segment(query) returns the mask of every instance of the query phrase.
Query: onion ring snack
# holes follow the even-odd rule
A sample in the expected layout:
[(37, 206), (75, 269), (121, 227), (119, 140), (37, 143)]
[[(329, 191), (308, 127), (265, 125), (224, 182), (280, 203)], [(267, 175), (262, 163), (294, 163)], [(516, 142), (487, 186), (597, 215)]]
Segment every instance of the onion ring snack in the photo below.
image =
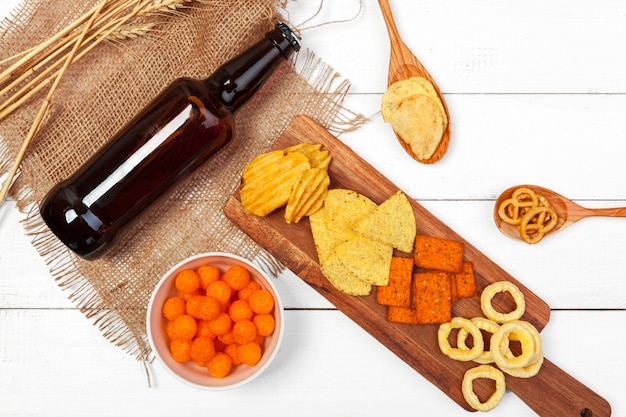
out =
[[(530, 364), (535, 357), (536, 353), (535, 341), (528, 328), (516, 321), (504, 323), (492, 336), (491, 341), (494, 348), (492, 350), (495, 363), (501, 368), (509, 369), (514, 368), (522, 368)], [(520, 341), (522, 351), (519, 356), (507, 355), (511, 339)]]
[[(499, 324), (489, 319), (482, 317), (475, 317), (470, 320), (481, 330), (484, 330), (492, 335), (500, 328)], [(491, 351), (492, 347), (490, 344), (490, 350), (485, 350), (476, 358), (472, 361), (482, 364), (494, 363), (493, 354)], [(465, 328), (461, 328), (458, 333), (457, 338), (457, 347), (463, 349), (470, 349), (465, 342), (469, 334), (469, 333)]]
[[(460, 361), (471, 361), (477, 358), (484, 350), (484, 341), (480, 329), (468, 319), (461, 317), (454, 317), (450, 322), (441, 324), (438, 330), (438, 341), (441, 352), (443, 353), (452, 359)], [(473, 347), (470, 349), (464, 349), (459, 347), (453, 348), (448, 339), (453, 329), (466, 329), (467, 332), (472, 335), (473, 341)]]
[[(498, 281), (489, 285), (482, 291), (480, 300), (481, 304), (481, 308), (486, 317), (498, 323), (503, 323), (520, 319), (525, 311), (525, 299), (523, 294), (516, 285), (508, 281)], [(499, 292), (506, 292), (510, 293), (513, 299), (516, 304), (516, 308), (512, 311), (508, 313), (497, 312), (492, 305), (492, 298)]]
[[(469, 405), (476, 410), (486, 412), (491, 410), (497, 406), (504, 394), (506, 387), (504, 374), (499, 370), (490, 365), (480, 365), (466, 371), (463, 378), (462, 387), (463, 396)], [(495, 390), (487, 401), (483, 402), (482, 403), (474, 391), (473, 386), (474, 379), (483, 378), (491, 379), (495, 381)]]

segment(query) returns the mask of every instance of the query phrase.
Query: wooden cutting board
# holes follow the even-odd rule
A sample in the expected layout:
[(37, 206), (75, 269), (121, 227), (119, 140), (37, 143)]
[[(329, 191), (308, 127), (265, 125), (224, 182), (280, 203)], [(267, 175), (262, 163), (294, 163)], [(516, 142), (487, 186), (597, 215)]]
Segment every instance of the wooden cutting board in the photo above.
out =
[[(321, 273), (308, 219), (304, 218), (299, 224), (287, 224), (284, 219), (284, 209), (278, 210), (265, 217), (250, 216), (244, 212), (237, 192), (227, 202), (224, 211), (229, 219), (288, 268), (418, 372), (435, 385), (466, 410), (473, 411), (463, 399), (461, 383), (465, 370), (477, 364), (451, 360), (440, 352), (437, 341), (437, 325), (411, 325), (391, 323), (386, 320), (386, 308), (375, 302), (375, 292), (366, 297), (349, 296), (335, 289)], [(331, 181), (330, 188), (345, 188), (359, 192), (379, 204), (396, 192), (397, 187), (311, 118), (302, 115), (296, 117), (275, 142), (271, 149), (280, 149), (302, 142), (320, 143), (331, 152), (332, 161), (329, 170)], [(601, 417), (610, 416), (611, 410), (608, 402), (546, 359), (539, 374), (527, 380), (506, 375), (507, 388), (515, 393), (541, 416), (586, 416)], [(415, 201), (409, 199), (413, 206), (417, 224), (417, 233), (459, 241), (464, 244), (464, 259), (473, 263), (478, 291), (493, 282), (505, 279), (514, 283), (525, 293), (526, 312), (523, 318), (542, 330), (549, 320), (550, 307), (531, 291), (484, 255)], [(453, 314), (470, 318), (482, 314), (478, 297), (454, 302)], [(485, 399), (490, 393), (489, 384), (479, 380), (475, 384), (476, 394)], [(503, 309), (509, 307), (501, 300)]]

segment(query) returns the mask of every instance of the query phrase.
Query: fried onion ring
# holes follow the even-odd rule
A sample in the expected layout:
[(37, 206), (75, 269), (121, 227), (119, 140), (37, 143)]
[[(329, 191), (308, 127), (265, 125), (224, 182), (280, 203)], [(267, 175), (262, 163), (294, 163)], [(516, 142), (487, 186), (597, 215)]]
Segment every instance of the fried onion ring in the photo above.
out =
[[(485, 412), (491, 410), (497, 406), (504, 394), (506, 388), (504, 375), (501, 371), (490, 365), (480, 365), (476, 367), (468, 369), (464, 375), (462, 385), (462, 390), (464, 398), (469, 405), (476, 410)], [(487, 401), (483, 402), (482, 403), (474, 391), (473, 384), (474, 380), (479, 378), (486, 378), (494, 380), (496, 384), (494, 391)]]
[[(471, 361), (478, 357), (484, 350), (484, 341), (480, 329), (468, 319), (461, 317), (454, 317), (450, 322), (441, 324), (438, 330), (438, 341), (441, 352), (453, 359), (461, 361)], [(453, 329), (466, 329), (468, 333), (472, 335), (473, 341), (473, 347), (470, 349), (465, 349), (458, 347), (454, 348), (450, 345), (449, 336)]]
[[(499, 324), (492, 320), (482, 317), (475, 317), (470, 320), (479, 328), (493, 335), (499, 328)], [(491, 344), (490, 346), (490, 350), (485, 350), (476, 358), (472, 361), (482, 364), (494, 363), (493, 354), (491, 351)], [(466, 343), (469, 332), (465, 328), (461, 328), (458, 333), (457, 338), (457, 346), (462, 349), (469, 349)]]
[[(516, 285), (508, 281), (498, 281), (487, 286), (481, 293), (481, 309), (486, 317), (498, 323), (503, 323), (521, 318), (525, 311), (525, 299), (523, 294)], [(497, 312), (492, 305), (492, 298), (499, 292), (509, 292), (516, 304), (516, 308), (512, 311), (508, 313)]]
[[(491, 338), (493, 357), (495, 362), (498, 367), (508, 369), (524, 368), (530, 364), (536, 357), (536, 345), (533, 336), (527, 327), (518, 321), (503, 323), (498, 330), (493, 334)], [(522, 353), (518, 356), (508, 354), (511, 340), (515, 340), (520, 341)]]

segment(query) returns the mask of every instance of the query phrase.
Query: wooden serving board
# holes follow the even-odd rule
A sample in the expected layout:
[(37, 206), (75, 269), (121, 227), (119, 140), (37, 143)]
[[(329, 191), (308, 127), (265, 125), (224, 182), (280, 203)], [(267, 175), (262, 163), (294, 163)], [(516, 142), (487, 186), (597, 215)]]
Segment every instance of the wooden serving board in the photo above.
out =
[[(473, 411), (463, 398), (461, 383), (465, 371), (476, 364), (452, 360), (441, 353), (437, 341), (437, 325), (411, 325), (391, 323), (386, 320), (386, 307), (376, 304), (374, 292), (366, 297), (349, 296), (335, 289), (321, 273), (308, 219), (304, 218), (299, 224), (287, 224), (284, 219), (284, 209), (278, 210), (265, 217), (250, 216), (244, 212), (237, 192), (227, 202), (224, 211), (229, 219), (288, 268), (418, 372), (435, 385), (466, 410)], [(302, 115), (295, 117), (271, 148), (279, 149), (302, 142), (320, 143), (331, 152), (332, 161), (329, 170), (331, 181), (330, 188), (345, 188), (359, 192), (379, 204), (396, 192), (397, 187), (311, 118)], [(541, 416), (574, 416), (587, 415), (597, 417), (611, 416), (609, 403), (546, 359), (539, 374), (527, 380), (506, 375), (507, 388), (515, 393)], [(523, 318), (542, 330), (549, 320), (551, 310), (545, 302), (416, 202), (409, 198), (413, 206), (417, 224), (417, 233), (460, 241), (464, 244), (464, 259), (473, 263), (478, 291), (493, 282), (505, 279), (515, 283), (525, 295), (526, 312)], [(478, 296), (454, 302), (453, 314), (470, 318), (482, 314)], [(477, 380), (475, 386), (476, 393), (484, 400), (490, 393), (489, 384)], [(508, 308), (500, 297), (501, 308)], [(586, 409), (593, 414), (583, 414)]]

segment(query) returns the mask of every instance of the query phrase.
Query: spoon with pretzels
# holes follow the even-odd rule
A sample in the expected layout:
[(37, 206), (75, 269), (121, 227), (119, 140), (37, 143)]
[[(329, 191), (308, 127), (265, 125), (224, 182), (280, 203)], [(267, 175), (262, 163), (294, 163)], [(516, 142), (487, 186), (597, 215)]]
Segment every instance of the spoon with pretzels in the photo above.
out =
[(538, 243), (546, 234), (552, 234), (565, 228), (584, 218), (596, 216), (617, 217), (626, 217), (626, 207), (620, 208), (586, 208), (581, 206), (569, 199), (551, 190), (536, 185), (518, 185), (505, 190), (497, 200), (494, 209), (494, 218), (496, 225), (503, 234), (511, 238), (524, 241), (530, 244)]
[(403, 138), (395, 132), (397, 138), (402, 146), (408, 154), (419, 162), (426, 164), (432, 164), (437, 162), (446, 154), (449, 145), (451, 129), (450, 126), (450, 115), (444, 98), (439, 88), (432, 77), (422, 64), (401, 39), (395, 24), (388, 0), (378, 0), (388, 33), (391, 46), (391, 52), (388, 73), (388, 87), (395, 82), (407, 79), (416, 76), (423, 77), (431, 83), (444, 108), (448, 122), (440, 141), (434, 153), (427, 159), (420, 159), (413, 152), (411, 148)]

